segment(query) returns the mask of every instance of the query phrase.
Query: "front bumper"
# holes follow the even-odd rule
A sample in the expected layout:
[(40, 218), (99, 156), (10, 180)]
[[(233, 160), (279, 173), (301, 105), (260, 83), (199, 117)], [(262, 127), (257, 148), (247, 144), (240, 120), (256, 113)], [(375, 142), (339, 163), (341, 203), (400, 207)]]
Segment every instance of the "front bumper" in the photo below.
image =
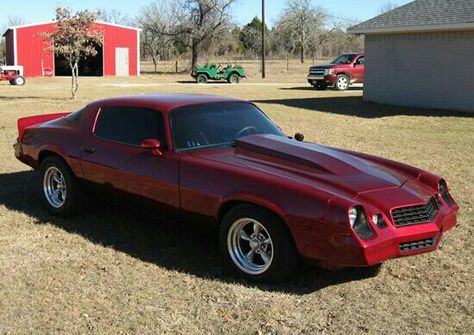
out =
[(315, 262), (323, 267), (331, 269), (346, 267), (369, 266), (377, 264), (389, 259), (414, 255), (434, 251), (441, 242), (443, 234), (456, 224), (456, 216), (459, 209), (457, 205), (449, 206), (443, 205), (432, 222), (395, 228), (390, 222), (386, 228), (371, 227), (375, 230), (374, 237), (366, 241), (361, 240), (339, 227), (332, 230), (327, 226), (318, 228), (319, 224), (310, 223), (303, 225), (304, 231), (292, 231), (296, 236), (298, 250), (303, 257), (311, 262)]
[(309, 74), (307, 78), (309, 84), (314, 85), (318, 84), (319, 83), (323, 83), (327, 85), (328, 86), (334, 86), (336, 82), (336, 75), (313, 75)]

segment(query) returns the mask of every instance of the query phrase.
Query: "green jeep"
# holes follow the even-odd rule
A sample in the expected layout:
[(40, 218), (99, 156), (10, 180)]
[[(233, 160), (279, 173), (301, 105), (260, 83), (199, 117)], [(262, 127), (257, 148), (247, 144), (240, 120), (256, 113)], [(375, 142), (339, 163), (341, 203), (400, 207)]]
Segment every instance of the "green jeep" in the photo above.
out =
[(192, 75), (195, 79), (197, 83), (205, 83), (209, 80), (227, 80), (228, 83), (237, 84), (240, 82), (240, 79), (245, 77), (245, 71), (243, 67), (239, 66), (234, 66), (229, 64), (224, 67), (220, 64), (219, 65), (213, 64), (207, 64), (202, 66), (197, 66), (193, 72)]

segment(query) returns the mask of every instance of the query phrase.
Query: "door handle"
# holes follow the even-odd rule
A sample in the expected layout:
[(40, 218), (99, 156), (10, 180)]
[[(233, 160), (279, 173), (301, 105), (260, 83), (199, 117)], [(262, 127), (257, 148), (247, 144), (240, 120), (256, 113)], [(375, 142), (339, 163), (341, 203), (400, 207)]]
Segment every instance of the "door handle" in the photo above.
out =
[(93, 154), (96, 150), (96, 148), (92, 147), (88, 147), (90, 148), (85, 148), (84, 151), (89, 154)]

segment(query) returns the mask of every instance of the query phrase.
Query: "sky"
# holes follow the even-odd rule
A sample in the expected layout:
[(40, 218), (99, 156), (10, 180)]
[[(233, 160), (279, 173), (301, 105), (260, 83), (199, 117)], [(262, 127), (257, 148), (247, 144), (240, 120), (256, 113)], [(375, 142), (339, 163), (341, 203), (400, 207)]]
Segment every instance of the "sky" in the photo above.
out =
[[(105, 9), (116, 9), (134, 18), (139, 12), (139, 9), (153, 1), (151, 0), (83, 0), (79, 1), (65, 0), (48, 1), (34, 0), (1, 0), (1, 6), (0, 27), (4, 27), (7, 21), (7, 16), (17, 16), (23, 18), (25, 22), (30, 23), (42, 22), (51, 20), (53, 17), (54, 8), (58, 6), (68, 7), (74, 10), (80, 10), (85, 9), (94, 10), (98, 8)], [(377, 15), (382, 5), (389, 2), (401, 5), (408, 3), (412, 0), (324, 0), (312, 0), (313, 5), (323, 7), (331, 15), (341, 22), (343, 18), (346, 23), (354, 23), (364, 21)], [(261, 0), (238, 0), (232, 9), (234, 18), (237, 23), (242, 25), (248, 23), (255, 16), (261, 16)], [(265, 0), (266, 6), (266, 20), (270, 27), (282, 11), (287, 0)]]

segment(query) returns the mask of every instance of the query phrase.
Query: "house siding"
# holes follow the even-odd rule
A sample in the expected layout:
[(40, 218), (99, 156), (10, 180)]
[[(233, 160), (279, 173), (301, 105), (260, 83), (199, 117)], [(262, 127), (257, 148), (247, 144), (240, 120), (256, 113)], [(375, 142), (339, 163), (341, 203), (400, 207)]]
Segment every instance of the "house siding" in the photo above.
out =
[(364, 100), (379, 103), (424, 108), (447, 109), (474, 112), (474, 31), (459, 31), (457, 32), (445, 32), (366, 35), (366, 64), (364, 88)]

